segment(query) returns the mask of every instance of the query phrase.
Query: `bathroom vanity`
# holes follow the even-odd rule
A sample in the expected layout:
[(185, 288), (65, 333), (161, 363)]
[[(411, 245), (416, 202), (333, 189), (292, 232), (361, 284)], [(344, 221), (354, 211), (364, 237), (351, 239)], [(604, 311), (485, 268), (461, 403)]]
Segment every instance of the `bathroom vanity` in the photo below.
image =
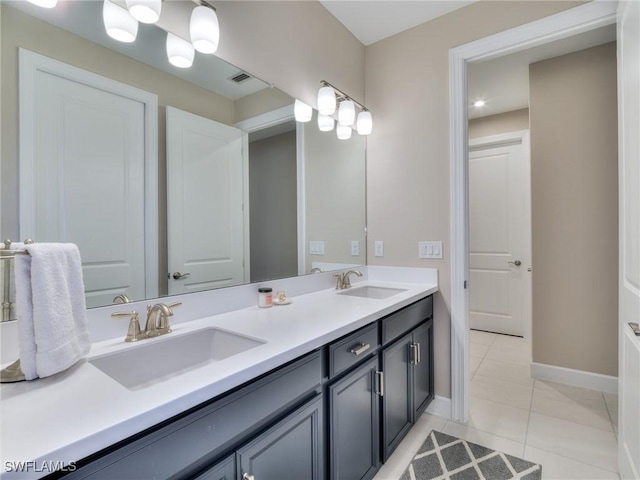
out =
[[(415, 282), (377, 276), (373, 267), (364, 267), (365, 275), (346, 291), (324, 288), (296, 296), (290, 305), (261, 309), (255, 306), (174, 324), (172, 334), (126, 346), (120, 337), (95, 344), (88, 359), (62, 374), (28, 383), (2, 386), (3, 428), (2, 461), (30, 460), (75, 462), (65, 478), (110, 479), (114, 478), (289, 479), (371, 479), (434, 397), (433, 352), (433, 293), (437, 291), (437, 278)], [(184, 357), (176, 345), (185, 340), (193, 351), (200, 348), (190, 341), (213, 342), (219, 331), (229, 357), (205, 361), (179, 371), (160, 369), (156, 377), (129, 373), (126, 366), (142, 363), (150, 369), (174, 358), (146, 356), (157, 346)], [(46, 474), (6, 472), (1, 478), (40, 478)], [(331, 283), (329, 273), (306, 281)], [(182, 296), (184, 304), (196, 297)], [(125, 368), (114, 368), (120, 362)]]

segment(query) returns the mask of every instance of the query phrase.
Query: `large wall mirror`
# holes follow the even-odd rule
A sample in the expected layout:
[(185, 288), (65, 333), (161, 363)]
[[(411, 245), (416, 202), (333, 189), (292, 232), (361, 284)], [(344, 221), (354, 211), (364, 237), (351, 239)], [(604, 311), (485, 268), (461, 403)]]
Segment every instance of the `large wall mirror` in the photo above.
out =
[[(366, 263), (365, 212), (365, 138), (354, 134), (350, 140), (338, 140), (333, 132), (319, 132), (315, 120), (304, 125), (293, 121), (293, 98), (246, 72), (211, 55), (196, 54), (192, 68), (180, 69), (168, 63), (165, 48), (166, 33), (157, 26), (140, 24), (135, 43), (119, 43), (106, 35), (102, 21), (102, 1), (60, 2), (55, 9), (43, 9), (24, 1), (1, 2), (1, 232), (3, 238), (22, 239), (30, 236), (37, 242), (74, 242), (81, 249), (88, 307), (108, 305), (121, 293), (134, 300), (258, 282)], [(5, 289), (7, 275), (0, 274), (1, 294)], [(10, 269), (10, 261), (1, 261), (0, 269)], [(13, 309), (2, 320), (14, 317)]]

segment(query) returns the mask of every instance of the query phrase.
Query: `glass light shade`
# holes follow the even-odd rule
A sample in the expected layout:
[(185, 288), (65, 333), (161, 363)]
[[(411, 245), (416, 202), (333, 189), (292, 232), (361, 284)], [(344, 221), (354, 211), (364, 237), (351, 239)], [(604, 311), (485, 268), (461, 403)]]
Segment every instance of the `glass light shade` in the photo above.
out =
[(220, 34), (218, 18), (214, 9), (202, 5), (196, 7), (192, 12), (190, 20), (190, 37), (192, 43), (196, 51), (206, 54), (211, 54), (216, 52), (218, 48)]
[(341, 140), (347, 140), (351, 138), (352, 132), (352, 128), (349, 126), (345, 125), (341, 125), (339, 124), (336, 129), (337, 134), (337, 138)]
[(331, 115), (335, 113), (336, 107), (336, 101), (335, 92), (333, 88), (329, 86), (324, 86), (319, 89), (317, 101), (319, 113), (323, 115)]
[(108, 0), (104, 0), (103, 7), (103, 20), (106, 31), (108, 35), (116, 40), (126, 43), (130, 43), (136, 40), (138, 29), (138, 21), (134, 19), (126, 9), (115, 4)]
[(310, 106), (301, 101), (296, 99), (294, 105), (294, 114), (296, 122), (307, 122), (311, 120), (313, 112)]
[(372, 116), (370, 112), (365, 110), (359, 113), (357, 119), (357, 128), (358, 134), (363, 135), (367, 135), (371, 134), (372, 130)]
[(38, 6), (45, 8), (54, 8), (57, 4), (57, 0), (29, 0), (29, 2)]
[(355, 105), (353, 101), (349, 100), (345, 100), (340, 103), (338, 111), (338, 121), (340, 125), (350, 126), (353, 125), (355, 118)]
[(317, 118), (318, 126), (319, 130), (325, 132), (333, 130), (334, 126), (334, 118), (330, 116), (321, 114), (319, 113)]
[(168, 59), (171, 64), (179, 68), (189, 68), (193, 63), (195, 53), (193, 45), (189, 42), (169, 32), (167, 35), (166, 47)]
[(133, 17), (140, 22), (149, 24), (157, 22), (160, 16), (161, 10), (161, 0), (126, 0), (127, 8)]

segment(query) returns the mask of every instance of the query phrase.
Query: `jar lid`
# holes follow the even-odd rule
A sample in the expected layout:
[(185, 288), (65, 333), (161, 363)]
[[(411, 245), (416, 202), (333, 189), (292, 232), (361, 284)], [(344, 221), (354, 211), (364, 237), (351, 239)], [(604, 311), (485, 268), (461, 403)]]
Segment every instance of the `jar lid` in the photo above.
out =
[(270, 287), (260, 287), (262, 288), (258, 288), (258, 292), (261, 293), (265, 293), (272, 292), (272, 288)]

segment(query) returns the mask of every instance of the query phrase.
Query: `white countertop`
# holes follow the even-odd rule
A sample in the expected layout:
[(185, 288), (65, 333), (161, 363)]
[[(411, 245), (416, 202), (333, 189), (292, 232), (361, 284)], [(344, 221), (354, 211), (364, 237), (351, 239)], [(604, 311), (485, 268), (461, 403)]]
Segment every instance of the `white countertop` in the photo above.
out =
[[(354, 287), (369, 284), (406, 290), (385, 299), (363, 298), (339, 294), (332, 288), (296, 296), (290, 305), (261, 309), (255, 306), (172, 325), (173, 332), (168, 336), (145, 340), (137, 344), (125, 344), (122, 336), (93, 344), (89, 357), (64, 372), (44, 379), (0, 386), (1, 478), (37, 478), (48, 474), (32, 470), (28, 473), (7, 473), (7, 462), (34, 461), (39, 465), (45, 462), (67, 462), (76, 461), (225, 392), (359, 328), (438, 290), (437, 281), (413, 283), (369, 279), (363, 282), (353, 282)], [(265, 344), (223, 360), (212, 362), (158, 383), (136, 390), (129, 390), (87, 361), (94, 357), (118, 350), (158, 341), (208, 327), (215, 327), (264, 340)], [(402, 275), (385, 276), (396, 280)]]

